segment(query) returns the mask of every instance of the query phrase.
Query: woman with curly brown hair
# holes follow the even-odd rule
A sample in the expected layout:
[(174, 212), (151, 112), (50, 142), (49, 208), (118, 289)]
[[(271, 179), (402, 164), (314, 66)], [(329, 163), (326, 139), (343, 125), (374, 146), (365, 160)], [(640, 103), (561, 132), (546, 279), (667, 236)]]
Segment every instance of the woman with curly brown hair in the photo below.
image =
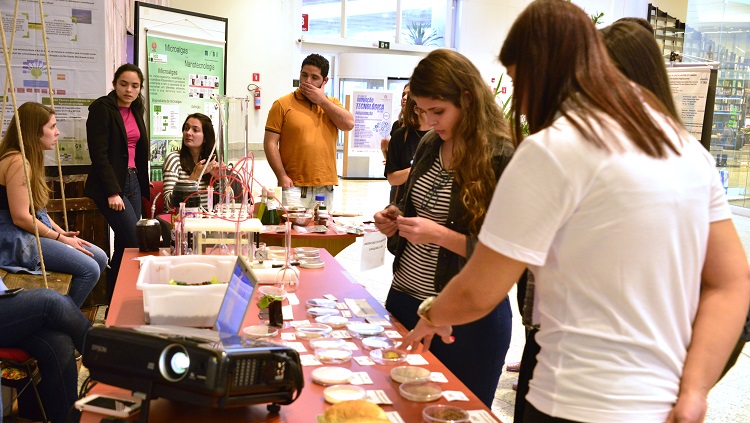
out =
[[(387, 236), (395, 254), (393, 282), (386, 301), (386, 308), (410, 330), (419, 321), (416, 312), (421, 301), (440, 292), (448, 281), (461, 269), (473, 250), (497, 181), (513, 154), (509, 127), (491, 92), (475, 66), (465, 57), (453, 51), (442, 49), (433, 51), (417, 65), (412, 76), (410, 96), (416, 104), (416, 110), (433, 129), (424, 136), (417, 149), (404, 189), (404, 197), (398, 206), (390, 206), (375, 215), (376, 227)], [(431, 350), (481, 401), (491, 407), (511, 336), (511, 312), (507, 298), (479, 321), (454, 328), (455, 341), (450, 346), (439, 341), (433, 344)]]

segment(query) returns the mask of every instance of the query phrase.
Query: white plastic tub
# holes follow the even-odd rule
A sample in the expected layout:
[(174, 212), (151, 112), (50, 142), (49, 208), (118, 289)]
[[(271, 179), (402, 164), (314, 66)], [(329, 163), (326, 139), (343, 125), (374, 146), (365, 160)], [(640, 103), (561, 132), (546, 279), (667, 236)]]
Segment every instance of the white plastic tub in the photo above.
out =
[[(144, 314), (146, 322), (151, 324), (199, 327), (213, 327), (237, 259), (237, 256), (189, 256), (159, 257), (149, 257), (142, 262), (136, 288), (143, 291)], [(214, 276), (222, 283), (209, 285), (189, 286), (169, 285), (170, 279), (193, 284), (211, 280)]]

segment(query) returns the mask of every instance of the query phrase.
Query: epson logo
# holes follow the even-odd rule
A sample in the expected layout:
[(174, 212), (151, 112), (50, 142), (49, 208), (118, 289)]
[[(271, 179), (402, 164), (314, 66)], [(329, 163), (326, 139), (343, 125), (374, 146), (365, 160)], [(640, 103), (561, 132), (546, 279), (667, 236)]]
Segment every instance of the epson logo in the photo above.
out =
[(100, 345), (96, 344), (92, 344), (91, 346), (91, 350), (95, 352), (103, 353), (107, 353), (107, 347)]

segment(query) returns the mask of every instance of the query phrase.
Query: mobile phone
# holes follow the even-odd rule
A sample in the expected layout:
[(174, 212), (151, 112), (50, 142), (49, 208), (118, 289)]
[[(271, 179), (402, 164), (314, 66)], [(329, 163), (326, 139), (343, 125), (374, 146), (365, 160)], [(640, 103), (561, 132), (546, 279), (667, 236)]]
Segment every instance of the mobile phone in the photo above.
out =
[(82, 411), (88, 411), (96, 413), (118, 417), (127, 417), (136, 413), (141, 408), (141, 401), (136, 399), (129, 399), (119, 398), (101, 395), (91, 395), (75, 402), (75, 407)]
[(6, 297), (10, 297), (14, 296), (25, 289), (22, 287), (18, 288), (4, 290), (0, 290), (0, 298)]

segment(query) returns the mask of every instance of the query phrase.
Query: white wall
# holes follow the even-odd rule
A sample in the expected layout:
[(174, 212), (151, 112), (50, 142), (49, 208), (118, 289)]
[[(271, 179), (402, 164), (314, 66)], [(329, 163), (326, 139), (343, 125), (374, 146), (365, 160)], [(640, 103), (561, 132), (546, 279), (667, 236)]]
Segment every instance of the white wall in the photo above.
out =
[[(249, 124), (251, 143), (261, 143), (268, 110), (275, 99), (291, 91), (291, 81), (298, 76), (303, 50), (335, 55), (340, 53), (404, 55), (398, 62), (416, 63), (427, 51), (386, 51), (374, 49), (361, 43), (351, 42), (346, 46), (296, 42), (300, 37), (301, 0), (225, 0), (217, 1), (195, 0), (170, 0), (169, 7), (229, 18), (227, 78), (227, 96), (243, 97), (250, 94), (246, 89), (253, 73), (261, 73), (262, 101), (261, 111), (252, 111)], [(497, 58), (508, 30), (519, 13), (529, 4), (532, 0), (459, 0), (457, 11), (456, 49), (467, 57), (477, 66), (487, 83), (505, 73)], [(605, 12), (603, 24), (607, 25), (624, 16), (645, 17), (648, 0), (573, 0), (588, 13)], [(687, 0), (650, 0), (683, 21), (687, 10)], [(390, 74), (386, 66), (373, 69), (383, 71), (382, 77), (407, 75)], [(510, 93), (512, 88), (507, 77), (503, 81)], [(346, 73), (357, 73), (349, 67)], [(363, 64), (372, 61), (363, 59)]]
[(262, 103), (260, 110), (251, 110), (249, 121), (250, 142), (257, 148), (263, 139), (265, 123), (270, 107), (275, 99), (291, 91), (291, 80), (299, 75), (298, 62), (299, 48), (296, 41), (299, 36), (300, 18), (299, 13), (293, 13), (297, 1), (301, 6), (301, 0), (279, 0), (275, 1), (253, 0), (226, 0), (216, 1), (194, 0), (171, 0), (169, 7), (210, 15), (228, 18), (227, 81), (226, 95), (234, 97), (243, 97), (252, 95), (247, 89), (247, 85), (252, 83), (252, 73), (260, 73), (260, 82), (254, 82), (261, 87)]

